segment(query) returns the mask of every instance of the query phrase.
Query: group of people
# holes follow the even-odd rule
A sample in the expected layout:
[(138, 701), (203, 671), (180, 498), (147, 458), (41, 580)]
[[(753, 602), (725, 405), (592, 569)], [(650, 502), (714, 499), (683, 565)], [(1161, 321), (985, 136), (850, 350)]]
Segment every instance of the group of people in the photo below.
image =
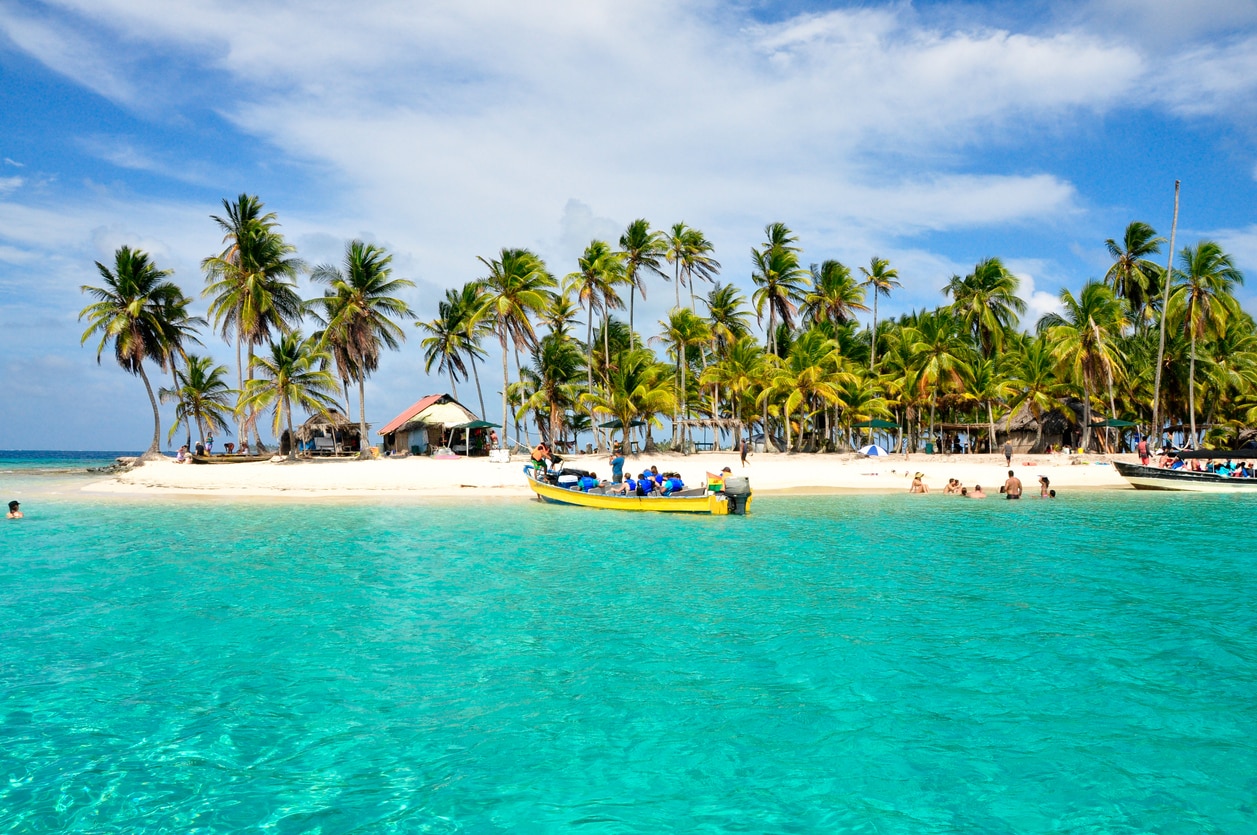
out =
[(1208, 458), (1202, 465), (1201, 458), (1184, 459), (1168, 451), (1162, 454), (1158, 461), (1158, 467), (1175, 470), (1186, 470), (1192, 472), (1210, 473), (1226, 477), (1239, 478), (1252, 478), (1257, 477), (1257, 469), (1247, 461), (1241, 461), (1238, 465), (1230, 459), (1220, 463)]
[[(972, 490), (961, 483), (959, 479), (951, 478), (941, 492), (945, 495), (957, 495), (964, 498), (983, 499), (988, 497), (980, 484), (975, 484)], [(1006, 481), (998, 490), (1007, 500), (1020, 500), (1023, 495), (1023, 483), (1010, 468)], [(1039, 475), (1040, 498), (1056, 499), (1056, 491), (1050, 487), (1050, 480), (1047, 476)], [(924, 473), (916, 472), (909, 493), (928, 493), (929, 489), (924, 480)]]
[[(547, 443), (542, 442), (531, 450), (532, 467), (539, 473), (549, 473), (557, 478), (559, 486), (584, 492), (598, 491), (608, 495), (639, 496), (673, 496), (685, 490), (686, 486), (682, 477), (674, 472), (661, 472), (656, 464), (644, 469), (636, 477), (631, 473), (625, 474), (625, 458), (618, 448), (611, 454), (608, 460), (611, 470), (610, 480), (600, 479), (597, 473), (593, 471), (578, 475), (553, 472), (561, 466), (561, 460), (551, 449)], [(719, 474), (708, 473), (708, 489), (721, 489), (724, 477), (731, 474), (731, 468), (725, 467)]]

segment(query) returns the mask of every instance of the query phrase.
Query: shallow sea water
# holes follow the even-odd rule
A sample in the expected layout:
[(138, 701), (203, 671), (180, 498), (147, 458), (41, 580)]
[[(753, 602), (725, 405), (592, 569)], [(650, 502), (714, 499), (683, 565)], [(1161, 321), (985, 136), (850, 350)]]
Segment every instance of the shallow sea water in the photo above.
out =
[(899, 495), (756, 498), (753, 517), (711, 519), (595, 512), (516, 501), (389, 503), (84, 500), (49, 494), (0, 529), (0, 830), (28, 832), (926, 832), (1249, 832), (1257, 830), (1257, 549), (1241, 544), (1255, 516), (1251, 498), (1107, 492), (1017, 503)]

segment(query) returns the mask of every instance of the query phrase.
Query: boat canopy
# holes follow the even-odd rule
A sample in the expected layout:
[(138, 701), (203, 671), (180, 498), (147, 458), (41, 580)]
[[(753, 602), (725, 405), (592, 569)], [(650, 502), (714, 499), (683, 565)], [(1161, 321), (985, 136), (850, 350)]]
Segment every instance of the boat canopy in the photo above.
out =
[(1170, 454), (1182, 459), (1209, 459), (1218, 460), (1231, 459), (1250, 460), (1257, 459), (1257, 448), (1247, 448), (1238, 450), (1213, 450), (1209, 449), (1193, 450), (1179, 450)]

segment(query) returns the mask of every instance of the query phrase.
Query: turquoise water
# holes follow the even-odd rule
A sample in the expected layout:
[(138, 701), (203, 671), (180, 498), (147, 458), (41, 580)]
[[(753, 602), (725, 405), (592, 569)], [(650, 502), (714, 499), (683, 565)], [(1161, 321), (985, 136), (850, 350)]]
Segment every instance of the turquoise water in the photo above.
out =
[(59, 495), (36, 497), (25, 519), (0, 526), (0, 830), (28, 832), (664, 832), (1249, 832), (1257, 830), (1257, 616), (1257, 550), (1245, 543), (1252, 498), (1103, 492), (1016, 503), (900, 495), (757, 498), (754, 517), (699, 519), (593, 512), (518, 501), (415, 504), (83, 500)]

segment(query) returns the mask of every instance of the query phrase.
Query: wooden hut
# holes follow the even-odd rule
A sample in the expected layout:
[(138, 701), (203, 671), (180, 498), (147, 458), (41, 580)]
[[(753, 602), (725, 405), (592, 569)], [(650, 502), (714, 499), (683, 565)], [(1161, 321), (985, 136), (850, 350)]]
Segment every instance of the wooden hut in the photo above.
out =
[(352, 421), (335, 409), (325, 415), (319, 414), (312, 415), (295, 431), (299, 450), (307, 454), (318, 455), (357, 454), (361, 449), (360, 426), (358, 422)]
[(1066, 411), (1069, 406), (1063, 404), (1042, 415), (1042, 439), (1037, 449), (1036, 442), (1039, 438), (1039, 421), (1034, 416), (1028, 404), (1023, 403), (1017, 410), (996, 422), (996, 452), (1000, 449), (1005, 441), (1011, 442), (1015, 453), (1041, 453), (1054, 445), (1075, 446), (1079, 435), (1078, 419), (1070, 420)]
[(466, 424), (477, 419), (476, 415), (448, 394), (434, 394), (423, 397), (388, 422), (379, 432), (382, 437), (382, 449), (388, 453), (423, 454), (443, 445), (449, 428)]

